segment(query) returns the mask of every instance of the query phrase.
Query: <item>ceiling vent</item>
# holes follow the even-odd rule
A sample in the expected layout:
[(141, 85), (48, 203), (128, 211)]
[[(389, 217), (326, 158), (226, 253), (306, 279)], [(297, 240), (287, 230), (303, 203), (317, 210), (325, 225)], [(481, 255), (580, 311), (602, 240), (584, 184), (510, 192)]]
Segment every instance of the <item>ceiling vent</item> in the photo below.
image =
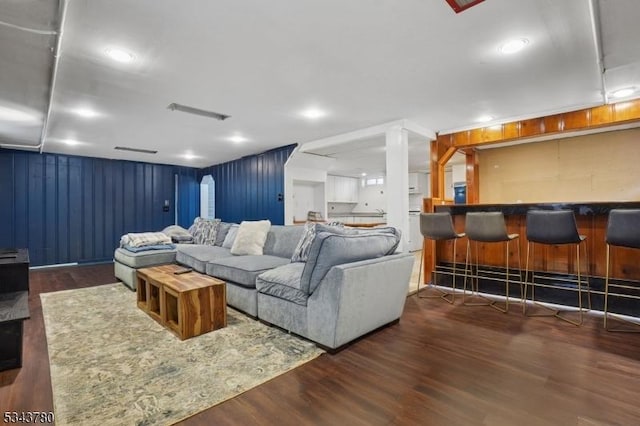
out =
[(158, 151), (156, 150), (139, 149), (139, 148), (126, 147), (116, 146), (114, 149), (118, 150), (135, 152), (149, 154), (157, 154)]
[(196, 108), (175, 103), (170, 103), (167, 108), (172, 111), (179, 111), (183, 112), (202, 116), (216, 119), (221, 121), (229, 118), (232, 116), (210, 111), (208, 111)]
[(485, 0), (446, 0), (447, 2), (453, 9), (456, 13), (459, 13), (471, 7), (484, 1)]

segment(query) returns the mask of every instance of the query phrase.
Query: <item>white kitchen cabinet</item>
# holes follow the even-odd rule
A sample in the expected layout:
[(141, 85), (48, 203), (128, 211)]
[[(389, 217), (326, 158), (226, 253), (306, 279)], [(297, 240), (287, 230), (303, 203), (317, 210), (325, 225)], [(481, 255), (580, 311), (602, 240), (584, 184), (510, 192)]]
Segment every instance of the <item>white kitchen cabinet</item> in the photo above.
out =
[(326, 192), (327, 196), (327, 202), (330, 203), (334, 201), (335, 201), (336, 195), (336, 178), (335, 176), (327, 175), (327, 182), (325, 185)]
[(358, 187), (359, 179), (355, 178), (331, 175), (327, 175), (327, 202), (339, 202), (358, 203)]
[(409, 193), (419, 193), (419, 183), (418, 174), (416, 173), (409, 173), (408, 178), (408, 187)]
[(428, 178), (427, 174), (423, 173), (409, 173), (409, 194), (428, 194)]

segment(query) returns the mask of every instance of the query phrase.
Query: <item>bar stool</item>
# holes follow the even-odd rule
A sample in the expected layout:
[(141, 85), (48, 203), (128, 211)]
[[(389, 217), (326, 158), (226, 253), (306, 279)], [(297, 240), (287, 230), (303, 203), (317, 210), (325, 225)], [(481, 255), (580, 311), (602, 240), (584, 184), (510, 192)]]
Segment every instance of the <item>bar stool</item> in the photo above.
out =
[[(609, 331), (634, 332), (640, 332), (640, 328), (632, 329), (610, 329), (607, 322), (608, 316), (608, 305), (609, 287), (623, 288), (637, 290), (637, 287), (633, 287), (619, 284), (611, 284), (609, 279), (610, 277), (610, 247), (613, 246), (640, 249), (640, 209), (629, 210), (619, 209), (612, 209), (609, 214), (606, 236), (606, 271), (605, 286), (604, 309), (604, 327)], [(615, 316), (617, 320), (637, 325), (637, 324)]]
[[(526, 217), (527, 253), (525, 272), (526, 279), (529, 273), (529, 265), (530, 253), (532, 260), (532, 270), (535, 263), (535, 244), (552, 245), (576, 245), (576, 260), (577, 280), (570, 279), (571, 282), (577, 282), (578, 288), (578, 296), (579, 322), (561, 315), (568, 311), (551, 308), (540, 304), (535, 301), (535, 287), (553, 287), (535, 282), (536, 275), (535, 271), (531, 270), (531, 299), (533, 303), (551, 312), (547, 314), (528, 314), (528, 316), (554, 316), (577, 326), (583, 324), (582, 289), (582, 282), (580, 268), (580, 246), (587, 236), (580, 235), (577, 228), (574, 212), (570, 210), (529, 210)], [(526, 303), (528, 280), (525, 279), (523, 313), (527, 316)], [(591, 309), (591, 302), (588, 281), (587, 277), (587, 291), (589, 310)], [(587, 266), (588, 264), (586, 245), (584, 243), (585, 259)]]
[[(465, 231), (468, 237), (465, 267), (465, 273), (463, 295), (463, 304), (470, 306), (488, 305), (506, 314), (509, 308), (509, 289), (510, 267), (509, 243), (514, 240), (519, 238), (519, 234), (510, 234), (507, 232), (506, 225), (503, 213), (499, 212), (470, 212), (466, 214)], [(478, 267), (478, 243), (504, 243), (506, 248), (505, 255), (505, 273), (489, 271), (480, 271)], [(504, 279), (505, 285), (505, 303), (504, 307), (496, 305), (496, 302), (478, 294), (478, 285), (479, 271), (486, 274), (485, 279), (496, 280), (502, 281), (502, 278), (491, 277), (490, 274), (499, 275), (505, 275)], [(471, 293), (473, 297), (475, 287), (475, 294), (486, 300), (486, 303), (474, 303), (466, 301), (467, 281), (467, 276), (470, 270), (472, 279), (471, 288)], [(476, 251), (475, 260), (475, 273), (473, 273), (473, 265), (470, 269), (471, 242), (474, 242)], [(520, 249), (518, 244), (518, 276), (521, 270), (520, 259)], [(521, 297), (522, 299), (522, 280), (520, 276)]]
[[(420, 213), (420, 229), (423, 239), (423, 249), (420, 264), (417, 294), (419, 298), (433, 298), (435, 297), (442, 298), (453, 305), (455, 300), (456, 278), (456, 245), (458, 239), (464, 237), (464, 233), (456, 233), (450, 213)], [(447, 293), (433, 286), (437, 286), (437, 271), (434, 271), (433, 282), (426, 288), (431, 287), (438, 291), (441, 294), (433, 295), (419, 296), (423, 260), (426, 247), (426, 239), (437, 241), (453, 240), (453, 253), (452, 282), (453, 293)], [(435, 249), (432, 256), (436, 257)], [(451, 299), (446, 298), (451, 295)]]

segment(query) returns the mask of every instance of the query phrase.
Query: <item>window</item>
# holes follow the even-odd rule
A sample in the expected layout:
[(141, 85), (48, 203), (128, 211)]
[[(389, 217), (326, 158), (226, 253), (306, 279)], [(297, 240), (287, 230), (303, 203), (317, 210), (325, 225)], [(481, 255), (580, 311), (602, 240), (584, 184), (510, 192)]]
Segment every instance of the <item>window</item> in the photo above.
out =
[(384, 178), (382, 177), (378, 177), (380, 178), (370, 178), (364, 179), (362, 180), (363, 184), (363, 186), (367, 186), (382, 185), (384, 184)]

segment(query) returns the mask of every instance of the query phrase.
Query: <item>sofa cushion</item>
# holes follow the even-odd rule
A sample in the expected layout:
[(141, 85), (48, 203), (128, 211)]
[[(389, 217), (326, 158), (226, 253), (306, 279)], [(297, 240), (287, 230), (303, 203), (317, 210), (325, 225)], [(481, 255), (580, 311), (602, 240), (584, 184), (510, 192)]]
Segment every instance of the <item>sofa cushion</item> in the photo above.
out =
[(270, 220), (261, 220), (259, 221), (242, 221), (239, 227), (235, 240), (231, 249), (231, 253), (235, 255), (262, 255), (264, 246), (271, 224)]
[(267, 237), (264, 248), (264, 254), (287, 258), (291, 258), (296, 247), (304, 231), (304, 226), (292, 226), (272, 225)]
[(176, 249), (164, 250), (153, 250), (137, 252), (135, 253), (122, 248), (117, 248), (114, 253), (114, 259), (120, 263), (135, 269), (162, 264), (173, 263), (176, 259)]
[(206, 272), (206, 266), (208, 262), (231, 256), (230, 250), (225, 248), (207, 245), (179, 245), (177, 250), (176, 257), (177, 262), (188, 266), (199, 272), (204, 273)]
[(256, 277), (266, 270), (272, 269), (288, 263), (290, 259), (267, 255), (246, 255), (244, 256), (232, 256), (219, 259), (209, 263), (206, 267), (206, 273), (220, 279), (238, 284), (246, 287), (255, 288)]
[(327, 273), (334, 266), (369, 259), (381, 257), (393, 252), (399, 241), (398, 236), (390, 233), (370, 233), (346, 235), (327, 232), (318, 232), (311, 246), (308, 259), (303, 270), (300, 289), (310, 295), (316, 288)]
[(300, 289), (301, 278), (304, 267), (304, 263), (297, 262), (287, 264), (264, 272), (257, 277), (256, 282), (256, 289), (261, 293), (270, 295), (278, 298), (287, 300), (306, 307), (308, 295)]

